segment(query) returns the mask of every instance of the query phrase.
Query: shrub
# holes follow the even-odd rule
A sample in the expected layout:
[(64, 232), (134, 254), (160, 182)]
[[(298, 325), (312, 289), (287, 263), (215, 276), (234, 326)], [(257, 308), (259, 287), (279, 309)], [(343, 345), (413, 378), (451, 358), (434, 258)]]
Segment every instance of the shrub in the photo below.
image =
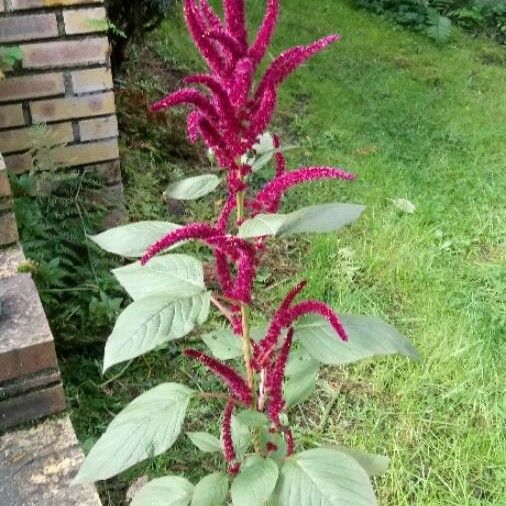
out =
[(111, 35), (113, 47), (112, 60), (115, 69), (123, 62), (127, 55), (127, 51), (132, 43), (138, 43), (143, 40), (145, 34), (157, 28), (167, 14), (171, 4), (171, 0), (138, 0), (134, 1), (116, 0), (106, 0), (106, 4), (109, 18), (111, 23)]
[[(339, 315), (324, 302), (313, 300), (297, 301), (305, 289), (306, 281), (298, 282), (271, 313), (271, 321), (252, 326), (253, 299), (261, 296), (254, 280), (273, 240), (294, 234), (336, 231), (359, 219), (364, 210), (361, 205), (334, 203), (308, 207), (289, 214), (278, 213), (285, 194), (293, 187), (315, 180), (353, 181), (356, 176), (340, 168), (316, 166), (288, 170), (280, 137), (266, 131), (276, 109), (279, 86), (296, 68), (340, 39), (333, 34), (308, 45), (291, 48), (273, 61), (256, 85), (256, 73), (265, 55), (277, 23), (280, 0), (269, 0), (265, 16), (253, 43), (248, 43), (243, 0), (224, 0), (224, 22), (205, 0), (184, 0), (187, 27), (211, 71), (186, 77), (187, 87), (173, 93), (151, 106), (153, 112), (177, 106), (190, 106), (187, 124), (190, 142), (204, 141), (223, 177), (208, 173), (172, 184), (165, 192), (169, 198), (183, 200), (202, 198), (223, 184), (229, 194), (215, 222), (183, 225), (156, 221), (135, 223), (105, 232), (93, 238), (98, 245), (112, 253), (141, 260), (113, 272), (134, 301), (119, 317), (105, 348), (104, 369), (133, 359), (187, 335), (206, 321), (212, 305), (228, 327), (201, 336), (203, 342), (182, 351), (183, 357), (215, 375), (226, 387), (223, 392), (196, 391), (180, 384), (164, 383), (141, 395), (118, 414), (87, 457), (75, 481), (79, 483), (107, 479), (149, 457), (161, 454), (172, 446), (181, 432), (189, 402), (217, 401), (224, 404), (220, 437), (203, 431), (186, 434), (201, 451), (222, 453), (224, 459), (218, 470), (194, 485), (178, 475), (155, 479), (142, 488), (133, 499), (132, 506), (163, 505), (214, 505), (227, 503), (229, 494), (235, 506), (260, 506), (266, 503), (293, 506), (354, 504), (363, 506), (377, 504), (369, 476), (385, 471), (386, 459), (344, 447), (298, 449), (289, 417), (289, 408), (305, 400), (314, 390), (321, 364), (341, 365), (377, 355), (401, 354), (416, 358), (416, 350), (393, 327), (373, 317)], [(174, 253), (175, 248), (196, 240), (212, 250), (214, 269), (205, 276), (202, 260), (188, 254)], [(274, 160), (275, 175), (260, 188), (255, 188), (253, 175)]]
[(428, 36), (439, 42), (444, 42), (448, 40), (451, 34), (452, 22), (477, 35), (482, 34), (488, 35), (501, 43), (506, 43), (506, 3), (502, 0), (355, 0), (356, 4), (380, 15), (385, 15), (402, 25), (414, 30), (426, 32)]

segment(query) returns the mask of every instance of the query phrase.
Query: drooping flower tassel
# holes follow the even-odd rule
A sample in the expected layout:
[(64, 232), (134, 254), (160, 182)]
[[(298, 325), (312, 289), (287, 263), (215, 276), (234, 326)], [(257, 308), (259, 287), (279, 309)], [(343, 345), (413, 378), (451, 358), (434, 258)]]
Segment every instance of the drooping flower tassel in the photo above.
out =
[(236, 462), (236, 454), (232, 436), (231, 423), (234, 407), (234, 402), (229, 399), (225, 408), (221, 434), (224, 456), (228, 466), (229, 474), (233, 476), (239, 473), (240, 468), (240, 464)]
[(290, 189), (298, 185), (308, 182), (320, 180), (331, 179), (354, 180), (356, 176), (343, 170), (338, 168), (316, 166), (318, 167), (304, 167), (297, 170), (285, 172), (265, 185), (256, 196), (252, 204), (253, 208), (256, 212), (275, 212), (281, 197)]
[(293, 338), (294, 332), (292, 328), (288, 332), (287, 336), (280, 351), (279, 355), (273, 369), (269, 372), (267, 383), (267, 388), (269, 393), (268, 410), (269, 417), (276, 427), (279, 427), (280, 423), (280, 415), (285, 405), (283, 394), (283, 383), (286, 367), (293, 342)]
[(226, 383), (234, 397), (241, 401), (245, 405), (249, 406), (252, 402), (252, 394), (251, 390), (244, 379), (233, 369), (227, 365), (197, 350), (191, 349), (187, 349), (183, 351), (184, 355), (199, 362), (213, 372)]

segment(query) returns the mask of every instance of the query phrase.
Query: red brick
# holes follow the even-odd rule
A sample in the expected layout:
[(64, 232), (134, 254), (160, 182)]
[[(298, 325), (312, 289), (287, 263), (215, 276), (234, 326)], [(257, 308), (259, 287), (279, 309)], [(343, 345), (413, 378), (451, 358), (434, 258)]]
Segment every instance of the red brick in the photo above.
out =
[(116, 116), (110, 116), (105, 118), (99, 118), (81, 121), (79, 123), (80, 137), (81, 141), (88, 141), (109, 138), (118, 136), (118, 124)]
[(64, 79), (62, 74), (54, 73), (48, 74), (18, 77), (9, 77), (0, 81), (0, 102), (2, 102), (32, 98), (52, 96), (64, 94), (65, 90)]
[(24, 54), (22, 63), (24, 68), (46, 68), (76, 66), (94, 63), (99, 64), (109, 64), (110, 45), (107, 38), (91, 38), (82, 40), (72, 41), (67, 40), (52, 42), (29, 44), (22, 45), (21, 48)]
[(21, 174), (28, 171), (32, 170), (33, 166), (33, 162), (32, 157), (30, 153), (25, 153), (21, 154), (11, 155), (5, 157), (5, 161), (7, 166), (8, 172), (14, 174)]
[(119, 156), (119, 150), (117, 140), (89, 143), (59, 148), (54, 151), (53, 155), (58, 164), (69, 167), (72, 166), (84, 165), (117, 159)]
[(71, 97), (59, 99), (45, 100), (30, 103), (32, 118), (35, 123), (46, 122), (52, 122), (60, 120), (104, 115), (115, 113), (114, 93), (109, 92), (104, 94), (90, 95), (79, 97)]
[(104, 68), (100, 68), (96, 69), (90, 69), (72, 72), (72, 81), (74, 93), (81, 94), (99, 91), (111, 90), (113, 87), (113, 81), (110, 69)]
[[(21, 128), (23, 129), (18, 129), (0, 132), (0, 152), (7, 153), (11, 153), (28, 149), (33, 146), (33, 140), (32, 133), (30, 128)], [(71, 123), (60, 123), (58, 124), (48, 126), (51, 136), (48, 142), (57, 143), (68, 143), (74, 141), (74, 136)]]
[(103, 0), (11, 0), (12, 10), (19, 10), (37, 8), (62, 6), (73, 5), (86, 4), (99, 3), (103, 3)]
[(0, 18), (0, 42), (16, 42), (35, 39), (44, 39), (58, 36), (58, 28), (55, 14), (42, 14), (38, 15), (32, 15)]
[(103, 32), (107, 30), (106, 12), (104, 7), (97, 7), (99, 8), (65, 10), (63, 14), (64, 17), (65, 33), (69, 35), (99, 32)]
[(11, 127), (24, 126), (25, 122), (24, 117), (22, 106), (21, 104), (14, 105), (0, 106), (0, 128), (6, 128)]

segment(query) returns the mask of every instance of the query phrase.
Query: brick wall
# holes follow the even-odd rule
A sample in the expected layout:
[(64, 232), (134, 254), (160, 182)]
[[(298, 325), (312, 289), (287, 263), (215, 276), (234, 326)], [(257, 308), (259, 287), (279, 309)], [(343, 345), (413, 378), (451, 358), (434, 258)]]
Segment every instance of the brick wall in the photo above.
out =
[(62, 166), (96, 171), (106, 177), (105, 202), (110, 194), (117, 204), (117, 196), (122, 194), (121, 177), (119, 168), (118, 129), (115, 111), (113, 84), (109, 63), (109, 44), (105, 31), (106, 15), (102, 0), (0, 0), (0, 45), (18, 45), (23, 53), (21, 68), (0, 82), (0, 151), (4, 156), (8, 172), (18, 174), (31, 169), (32, 159), (29, 150), (31, 143), (30, 126), (39, 123), (46, 123), (58, 140), (67, 144), (54, 151), (55, 162)]

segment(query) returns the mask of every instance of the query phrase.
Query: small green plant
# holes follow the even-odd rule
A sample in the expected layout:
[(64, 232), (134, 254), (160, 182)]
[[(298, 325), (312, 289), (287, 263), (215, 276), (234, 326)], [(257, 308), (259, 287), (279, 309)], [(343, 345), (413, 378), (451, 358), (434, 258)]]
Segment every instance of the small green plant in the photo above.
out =
[[(276, 29), (280, 1), (271, 0), (256, 38), (250, 45), (245, 20), (245, 6), (243, 0), (224, 0), (224, 22), (205, 0), (184, 0), (184, 11), (189, 30), (211, 72), (189, 76), (185, 83), (206, 88), (207, 94), (191, 86), (175, 92), (151, 106), (153, 112), (184, 104), (191, 107), (187, 120), (189, 140), (202, 139), (224, 175), (204, 174), (171, 184), (164, 194), (171, 199), (188, 200), (205, 197), (222, 184), (229, 194), (215, 223), (193, 223), (185, 226), (159, 221), (142, 222), (119, 227), (95, 236), (94, 241), (106, 251), (139, 261), (113, 271), (134, 302), (122, 312), (105, 346), (104, 369), (136, 358), (191, 333), (208, 319), (212, 305), (228, 326), (202, 336), (203, 344), (183, 350), (183, 356), (200, 364), (223, 382), (227, 391), (197, 391), (177, 383), (163, 383), (141, 395), (119, 413), (90, 452), (74, 482), (79, 483), (107, 479), (152, 456), (159, 455), (173, 446), (182, 429), (189, 403), (217, 399), (224, 403), (220, 437), (205, 431), (186, 434), (202, 452), (223, 454), (221, 467), (194, 486), (185, 477), (169, 476), (151, 481), (134, 496), (132, 506), (216, 506), (231, 503), (235, 506), (310, 506), (351, 504), (364, 506), (377, 504), (370, 477), (384, 472), (389, 459), (340, 446), (304, 448), (295, 440), (288, 409), (305, 400), (314, 390), (321, 365), (343, 365), (377, 355), (399, 354), (417, 359), (418, 354), (409, 341), (388, 324), (378, 319), (353, 315), (338, 315), (329, 305), (317, 300), (298, 301), (307, 283), (298, 282), (260, 324), (253, 325), (254, 298), (258, 296), (255, 281), (272, 239), (303, 233), (321, 233), (339, 230), (359, 219), (365, 209), (361, 205), (334, 203), (307, 207), (288, 214), (279, 213), (285, 192), (303, 183), (320, 180), (354, 181), (355, 176), (341, 169), (323, 166), (289, 170), (279, 136), (268, 133), (281, 83), (299, 66), (340, 39), (337, 35), (327, 36), (309, 45), (293, 47), (274, 60), (257, 84), (254, 78)], [(211, 249), (215, 267), (206, 279), (202, 259), (168, 251), (194, 240)], [(274, 159), (275, 175), (256, 189), (253, 174), (264, 169)]]
[[(119, 311), (124, 299), (109, 271), (111, 263), (87, 237), (89, 233), (94, 233), (103, 221), (105, 211), (91, 196), (102, 190), (103, 182), (99, 177), (87, 172), (64, 172), (55, 161), (55, 150), (62, 146), (61, 142), (47, 126), (41, 124), (30, 128), (32, 168), (28, 173), (12, 178), (15, 210), (25, 255), (30, 261), (26, 266), (34, 275), (44, 306), (52, 325), (53, 330), (62, 348), (71, 345), (75, 346), (102, 340)], [(81, 328), (87, 328), (86, 335), (81, 332)], [(90, 301), (90, 290), (93, 294)]]
[(17, 63), (21, 61), (23, 56), (22, 50), (19, 47), (15, 46), (8, 47), (0, 46), (0, 79), (5, 78), (5, 74), (12, 71)]

